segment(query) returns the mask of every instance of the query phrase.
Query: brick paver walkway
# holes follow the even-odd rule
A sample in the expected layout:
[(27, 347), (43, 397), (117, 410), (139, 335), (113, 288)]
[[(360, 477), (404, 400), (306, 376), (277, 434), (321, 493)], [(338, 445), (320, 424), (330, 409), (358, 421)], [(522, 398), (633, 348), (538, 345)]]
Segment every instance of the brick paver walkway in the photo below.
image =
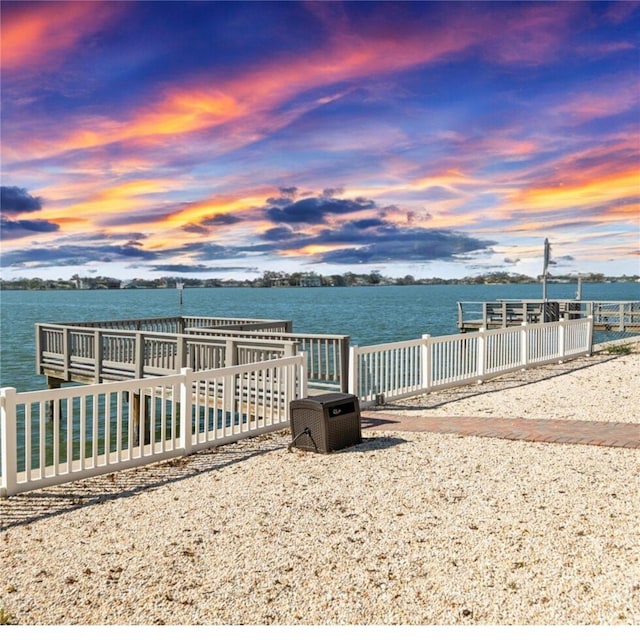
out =
[(582, 444), (618, 447), (636, 448), (640, 449), (640, 425), (631, 423), (602, 422), (567, 420), (517, 419), (485, 417), (449, 417), (433, 416), (429, 417), (391, 414), (385, 414), (382, 410), (362, 411), (362, 428), (367, 431), (405, 431), (442, 433), (543, 442)]

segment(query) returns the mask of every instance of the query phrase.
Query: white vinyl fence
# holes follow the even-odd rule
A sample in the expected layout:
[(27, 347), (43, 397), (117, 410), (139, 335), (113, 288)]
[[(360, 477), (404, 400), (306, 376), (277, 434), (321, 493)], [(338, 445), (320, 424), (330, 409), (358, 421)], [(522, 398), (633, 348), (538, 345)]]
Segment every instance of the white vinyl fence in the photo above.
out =
[[(185, 455), (203, 449), (280, 429), (289, 425), (289, 403), (308, 394), (308, 358), (305, 352), (292, 356), (211, 370), (182, 369), (180, 373), (156, 377), (20, 393), (13, 388), (0, 389), (0, 496), (6, 496)], [(591, 354), (594, 321), (588, 318), (436, 337), (425, 336), (417, 340), (363, 347), (352, 346), (349, 351), (349, 393), (356, 394), (363, 406), (490, 378), (518, 369)]]
[(361, 404), (371, 404), (416, 395), (433, 390), (481, 381), (515, 370), (590, 354), (592, 347), (593, 323), (592, 318), (541, 324), (524, 324), (520, 326), (455, 335), (433, 337), (425, 335), (422, 339), (364, 347), (352, 346), (350, 350), (349, 391), (359, 397)]
[(289, 424), (289, 402), (307, 394), (306, 355), (302, 353), (295, 356), (207, 371), (184, 369), (180, 373), (168, 376), (19, 393), (13, 388), (0, 389), (0, 413), (1, 459), (0, 496), (6, 496), (185, 455), (201, 449), (234, 441), (283, 428)]

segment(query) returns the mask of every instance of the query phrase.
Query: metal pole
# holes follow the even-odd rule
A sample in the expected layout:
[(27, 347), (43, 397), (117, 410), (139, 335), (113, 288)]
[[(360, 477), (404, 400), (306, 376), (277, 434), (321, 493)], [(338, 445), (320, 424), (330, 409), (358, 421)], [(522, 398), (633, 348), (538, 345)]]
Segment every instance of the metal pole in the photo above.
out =
[(550, 259), (550, 246), (548, 238), (545, 238), (544, 245), (544, 254), (543, 277), (543, 300), (546, 304), (547, 298), (547, 277), (548, 267)]
[(580, 301), (582, 298), (582, 278), (579, 274), (578, 279), (578, 283), (577, 287), (576, 300)]

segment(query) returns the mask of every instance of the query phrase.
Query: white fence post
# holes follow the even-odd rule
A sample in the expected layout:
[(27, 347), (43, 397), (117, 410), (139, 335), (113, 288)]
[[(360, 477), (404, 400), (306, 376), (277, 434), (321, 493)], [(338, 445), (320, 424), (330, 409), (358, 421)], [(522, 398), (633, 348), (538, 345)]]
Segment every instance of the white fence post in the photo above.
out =
[(299, 389), (300, 397), (306, 397), (308, 394), (308, 367), (307, 352), (300, 352), (301, 360), (299, 367), (299, 377), (300, 375)]
[(226, 420), (226, 413), (230, 414), (231, 418), (231, 423), (233, 426), (233, 418), (236, 406), (235, 400), (236, 384), (236, 376), (233, 374), (228, 374), (223, 376), (223, 401), (222, 405), (223, 415), (223, 424)]
[(191, 453), (193, 440), (192, 435), (193, 430), (192, 419), (192, 405), (191, 401), (192, 391), (192, 381), (191, 377), (192, 369), (188, 368), (181, 368), (180, 373), (183, 379), (180, 384), (179, 403), (180, 446), (186, 456)]
[(565, 333), (566, 321), (563, 317), (559, 322), (558, 327), (558, 354), (559, 362), (563, 362), (565, 355)]
[(486, 332), (484, 328), (480, 328), (478, 333), (477, 350), (477, 375), (481, 381), (484, 376), (486, 369)]
[(432, 364), (430, 334), (422, 334), (421, 355), (421, 363), (422, 367), (421, 374), (421, 386), (426, 392), (432, 387)]
[(348, 371), (348, 386), (347, 388), (348, 392), (359, 397), (359, 389), (358, 370), (359, 364), (358, 349), (357, 345), (353, 345), (349, 348)]
[(587, 331), (587, 336), (588, 354), (590, 357), (593, 353), (593, 329), (594, 319), (593, 315), (589, 315), (587, 319), (588, 320)]
[(17, 481), (17, 435), (16, 412), (16, 394), (17, 392), (15, 388), (5, 388), (0, 391), (0, 429), (2, 480), (0, 487), (0, 498), (5, 498), (16, 493)]
[(529, 352), (528, 347), (528, 322), (524, 321), (521, 325), (520, 336), (520, 357), (522, 369), (528, 367), (528, 356)]

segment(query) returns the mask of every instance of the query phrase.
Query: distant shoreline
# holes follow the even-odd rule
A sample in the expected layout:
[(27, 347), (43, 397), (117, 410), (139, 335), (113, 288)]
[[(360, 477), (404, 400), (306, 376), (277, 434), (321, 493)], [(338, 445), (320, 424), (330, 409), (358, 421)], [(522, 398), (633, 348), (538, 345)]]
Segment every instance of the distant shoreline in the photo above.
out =
[[(44, 280), (39, 278), (7, 280), (0, 279), (0, 291), (17, 290), (21, 291), (64, 290), (110, 290), (133, 289), (175, 289), (179, 283), (184, 289), (201, 288), (300, 288), (398, 286), (463, 285), (531, 285), (541, 284), (541, 279), (518, 274), (496, 273), (464, 278), (425, 278), (417, 279), (412, 276), (406, 276), (399, 278), (390, 278), (374, 272), (370, 274), (346, 274), (327, 276), (302, 276), (298, 274), (284, 274), (276, 279), (257, 278), (252, 280), (188, 279), (170, 277), (151, 280), (141, 279), (123, 280), (105, 277)], [(580, 278), (572, 275), (549, 277), (546, 282), (551, 285), (566, 284), (640, 283), (640, 275), (606, 276), (599, 274), (590, 274)]]

